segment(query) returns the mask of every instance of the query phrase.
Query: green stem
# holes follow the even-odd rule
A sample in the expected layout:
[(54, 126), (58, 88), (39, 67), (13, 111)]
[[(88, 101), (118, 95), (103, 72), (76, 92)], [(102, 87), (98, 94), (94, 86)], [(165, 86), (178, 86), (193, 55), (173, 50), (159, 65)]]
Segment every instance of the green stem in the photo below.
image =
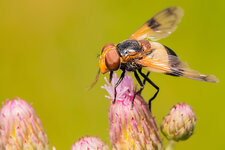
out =
[(176, 143), (175, 141), (171, 140), (169, 140), (167, 144), (167, 146), (165, 150), (173, 150)]

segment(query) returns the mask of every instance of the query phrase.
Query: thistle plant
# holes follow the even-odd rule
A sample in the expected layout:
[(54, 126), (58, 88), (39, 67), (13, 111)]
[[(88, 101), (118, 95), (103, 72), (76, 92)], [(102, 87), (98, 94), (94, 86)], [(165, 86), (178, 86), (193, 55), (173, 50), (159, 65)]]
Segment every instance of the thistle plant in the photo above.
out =
[(184, 103), (180, 104), (177, 104), (172, 107), (169, 113), (166, 117), (165, 116), (161, 125), (161, 130), (162, 132), (169, 141), (168, 148), (168, 149), (172, 149), (173, 145), (174, 147), (175, 142), (180, 142), (178, 141), (186, 140), (193, 134), (196, 123), (196, 119), (195, 114), (190, 106)]
[(85, 137), (81, 138), (77, 141), (79, 142), (75, 142), (72, 147), (71, 150), (108, 150), (108, 146), (97, 137)]
[(158, 150), (162, 149), (171, 150), (173, 149), (176, 142), (183, 140), (187, 140), (193, 133), (196, 123), (196, 118), (194, 113), (191, 107), (185, 103), (181, 104), (174, 105), (170, 111), (170, 112), (164, 119), (161, 125), (161, 130), (164, 136), (169, 140), (168, 145), (164, 148), (155, 120), (150, 111), (147, 104), (141, 96), (137, 95), (134, 100), (134, 108), (131, 107), (133, 97), (136, 90), (134, 87), (133, 79), (130, 75), (126, 75), (123, 80), (117, 88), (117, 95), (115, 104), (111, 103), (114, 99), (114, 86), (118, 79), (116, 75), (114, 75), (112, 80), (112, 84), (109, 83), (105, 77), (106, 83), (102, 88), (106, 89), (110, 96), (105, 96), (111, 100), (110, 108), (109, 113), (109, 132), (112, 149), (121, 150), (119, 149), (132, 150)]
[[(172, 150), (177, 142), (187, 140), (193, 134), (196, 123), (196, 117), (191, 107), (184, 103), (174, 105), (171, 109), (167, 116), (164, 117), (160, 128), (164, 136), (168, 139), (168, 143), (166, 147), (164, 147), (156, 122), (146, 103), (141, 95), (136, 95), (133, 107), (132, 106), (132, 99), (137, 89), (135, 88), (132, 77), (127, 73), (123, 80), (117, 88), (117, 93), (116, 102), (113, 104), (114, 96), (114, 86), (118, 79), (115, 73), (110, 84), (105, 77), (106, 83), (103, 87), (109, 94), (109, 96), (105, 96), (110, 100), (110, 108), (108, 113), (109, 125), (109, 136), (111, 147), (108, 147), (100, 138), (87, 136), (80, 139), (72, 145), (71, 150), (106, 150), (110, 149), (117, 150)], [(40, 121), (31, 105), (19, 98), (9, 101), (7, 100), (3, 105), (0, 111), (0, 150), (49, 150), (50, 148), (46, 133), (45, 133)]]
[(0, 149), (3, 150), (47, 150), (49, 149), (49, 145), (46, 133), (44, 131), (42, 125), (33, 108), (25, 101), (19, 98), (18, 99), (14, 99), (11, 101), (6, 101), (0, 111)]
[(131, 76), (126, 75), (122, 82), (117, 88), (117, 93), (116, 102), (114, 105), (112, 102), (114, 99), (114, 86), (118, 79), (115, 73), (111, 84), (110, 85), (105, 77), (107, 85), (103, 86), (108, 92), (111, 95), (106, 97), (111, 100), (110, 110), (108, 116), (109, 117), (110, 137), (111, 145), (113, 149), (129, 149), (127, 150), (134, 149), (145, 150), (162, 149), (162, 143), (157, 126), (153, 117), (151, 114), (147, 104), (141, 96), (137, 95), (134, 100), (134, 104), (131, 109), (132, 104), (132, 100), (134, 95), (136, 91), (133, 84), (133, 80)]

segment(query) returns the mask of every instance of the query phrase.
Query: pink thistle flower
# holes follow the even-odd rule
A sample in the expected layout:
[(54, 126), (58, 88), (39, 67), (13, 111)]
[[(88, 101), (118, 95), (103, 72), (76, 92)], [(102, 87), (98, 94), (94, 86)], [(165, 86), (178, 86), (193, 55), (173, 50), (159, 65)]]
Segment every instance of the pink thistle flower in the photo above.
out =
[(166, 117), (165, 116), (161, 125), (161, 129), (162, 133), (166, 136), (168, 140), (172, 140), (176, 141), (185, 140), (187, 139), (193, 134), (196, 123), (196, 119), (195, 114), (190, 106), (184, 103), (180, 104), (177, 104), (172, 107), (169, 113)]
[[(149, 110), (148, 105), (141, 96), (137, 95), (134, 100), (134, 105), (131, 109), (132, 100), (134, 95), (136, 91), (133, 84), (133, 79), (130, 75), (126, 75), (123, 80), (117, 88), (117, 95), (115, 104), (111, 104), (108, 116), (109, 118), (110, 134), (110, 138), (111, 144), (113, 149), (145, 150), (149, 150), (162, 149), (162, 143), (160, 138), (158, 129), (155, 122), (154, 118)], [(107, 84), (102, 87), (106, 89), (110, 96), (105, 96), (112, 101), (114, 98), (114, 86), (118, 79), (115, 73), (112, 80), (112, 86), (105, 77)]]
[(85, 138), (81, 138), (77, 141), (79, 142), (75, 142), (72, 147), (71, 150), (108, 150), (108, 146), (97, 137), (83, 137)]
[(49, 148), (49, 143), (47, 137), (47, 136), (44, 131), (40, 121), (31, 105), (29, 104), (25, 101), (18, 98), (18, 100), (14, 99), (11, 101), (6, 101), (0, 111), (0, 149), (3, 150), (48, 150)]

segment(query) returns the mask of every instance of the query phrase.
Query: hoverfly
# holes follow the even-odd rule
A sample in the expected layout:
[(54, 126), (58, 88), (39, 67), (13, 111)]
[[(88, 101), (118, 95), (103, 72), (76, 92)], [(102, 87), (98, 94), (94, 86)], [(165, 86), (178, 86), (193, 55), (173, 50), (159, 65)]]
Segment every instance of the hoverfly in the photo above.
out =
[[(192, 79), (209, 82), (216, 82), (218, 81), (215, 76), (211, 75), (203, 75), (196, 71), (192, 70), (184, 63), (183, 64), (174, 51), (169, 48), (168, 47), (153, 41), (156, 41), (166, 37), (172, 33), (176, 28), (177, 23), (179, 23), (183, 15), (183, 10), (179, 7), (170, 7), (161, 11), (154, 16), (146, 22), (135, 32), (126, 40), (119, 43), (120, 44), (115, 45), (111, 43), (105, 45), (102, 50), (99, 63), (100, 68), (97, 76), (95, 82), (96, 82), (100, 73), (104, 74), (110, 71), (110, 82), (112, 77), (113, 72), (121, 68), (122, 73), (118, 81), (115, 86), (114, 93), (114, 99), (113, 103), (115, 103), (117, 94), (116, 89), (123, 79), (126, 71), (134, 72), (134, 75), (141, 87), (139, 91), (137, 91), (133, 98), (132, 105), (133, 106), (135, 95), (140, 94), (144, 87), (146, 81), (152, 85), (157, 91), (154, 95), (149, 101), (149, 106), (151, 111), (151, 102), (157, 95), (159, 91), (159, 87), (152, 82), (148, 77), (150, 72), (156, 72), (174, 76), (181, 76)], [(142, 68), (146, 69), (148, 72), (146, 75), (142, 72)], [(138, 72), (144, 79), (143, 83), (139, 76)]]

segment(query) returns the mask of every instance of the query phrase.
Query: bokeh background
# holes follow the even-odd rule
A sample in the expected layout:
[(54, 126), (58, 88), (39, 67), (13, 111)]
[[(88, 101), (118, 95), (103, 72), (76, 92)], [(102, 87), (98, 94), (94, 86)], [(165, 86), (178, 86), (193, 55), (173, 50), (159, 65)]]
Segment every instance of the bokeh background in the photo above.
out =
[[(207, 74), (214, 74), (220, 79), (220, 83), (215, 84), (202, 82), (183, 78), (179, 78), (152, 73), (151, 78), (162, 89), (153, 104), (153, 113), (159, 124), (172, 105), (182, 101), (191, 105), (196, 113), (198, 119), (195, 134), (187, 141), (178, 143), (176, 149), (188, 150), (193, 149), (223, 149), (225, 145), (224, 137), (225, 133), (225, 116), (224, 81), (225, 29), (225, 2), (221, 0), (190, 0), (186, 1), (174, 0), (147, 0), (143, 1), (125, 0), (115, 0), (111, 1), (99, 0), (41, 0), (37, 1), (23, 0), (0, 0), (0, 102), (14, 98), (18, 96), (32, 104), (41, 120), (50, 142), (59, 150), (70, 149), (71, 145), (80, 137), (88, 135), (97, 136), (109, 143), (107, 114), (110, 102), (105, 97), (106, 91), (100, 88), (105, 83), (102, 75), (97, 85), (90, 91), (85, 90), (93, 81), (98, 68), (98, 55), (105, 44), (110, 42), (117, 43), (129, 37), (136, 29), (157, 12), (169, 6), (179, 6), (184, 9), (185, 15), (177, 30), (167, 38), (160, 41), (175, 51), (183, 61), (187, 63), (194, 69)], [(148, 85), (142, 95), (147, 99), (156, 91)]]

